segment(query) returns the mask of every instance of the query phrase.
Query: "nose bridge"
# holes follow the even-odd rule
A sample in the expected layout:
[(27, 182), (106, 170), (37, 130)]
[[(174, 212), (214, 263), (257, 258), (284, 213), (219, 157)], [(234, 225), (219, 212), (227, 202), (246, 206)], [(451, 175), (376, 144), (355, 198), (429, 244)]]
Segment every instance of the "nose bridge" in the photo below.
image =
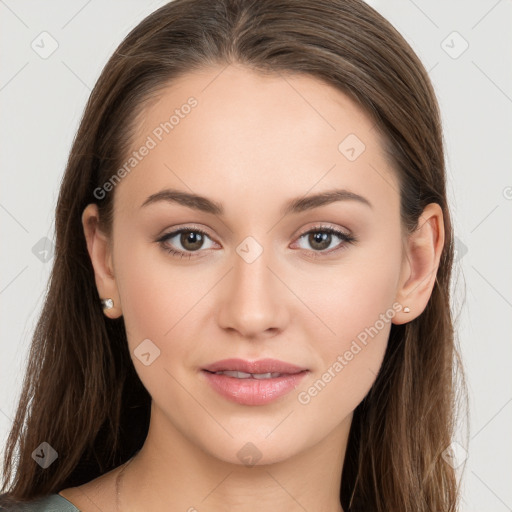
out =
[(279, 287), (283, 286), (271, 270), (274, 260), (270, 243), (268, 238), (261, 242), (249, 236), (236, 247), (236, 251), (233, 255), (233, 266), (226, 295), (222, 305), (221, 320), (223, 327), (230, 327), (235, 329), (245, 336), (253, 336), (266, 330), (282, 327), (284, 305)]
[(234, 257), (233, 288), (233, 292), (241, 303), (250, 303), (255, 307), (260, 308), (265, 304), (270, 305), (272, 295), (275, 295), (275, 277), (269, 269), (272, 265), (273, 258), (270, 244), (266, 238), (260, 242), (250, 235), (240, 243), (236, 249), (236, 256)]

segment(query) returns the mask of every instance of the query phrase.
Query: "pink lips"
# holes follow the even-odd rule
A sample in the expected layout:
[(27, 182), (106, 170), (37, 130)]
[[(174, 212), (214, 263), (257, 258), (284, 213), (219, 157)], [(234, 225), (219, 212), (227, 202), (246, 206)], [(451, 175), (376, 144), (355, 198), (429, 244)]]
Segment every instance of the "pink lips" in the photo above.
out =
[[(308, 373), (307, 369), (285, 362), (273, 359), (264, 359), (257, 361), (247, 361), (239, 359), (226, 359), (205, 367), (202, 372), (213, 389), (226, 398), (239, 404), (246, 405), (264, 405), (286, 394), (296, 388), (302, 378)], [(272, 378), (258, 379), (251, 377), (245, 379), (214, 373), (220, 371), (235, 371), (254, 374), (277, 373), (283, 374)]]

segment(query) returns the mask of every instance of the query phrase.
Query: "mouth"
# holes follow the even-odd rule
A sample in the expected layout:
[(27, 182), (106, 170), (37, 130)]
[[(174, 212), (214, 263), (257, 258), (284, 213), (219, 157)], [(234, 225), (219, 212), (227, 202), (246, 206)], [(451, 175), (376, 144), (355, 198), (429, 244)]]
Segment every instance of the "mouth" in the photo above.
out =
[(209, 385), (221, 396), (240, 405), (264, 405), (283, 397), (296, 388), (309, 371), (301, 367), (280, 361), (267, 359), (253, 362), (232, 359), (217, 362), (201, 371)]

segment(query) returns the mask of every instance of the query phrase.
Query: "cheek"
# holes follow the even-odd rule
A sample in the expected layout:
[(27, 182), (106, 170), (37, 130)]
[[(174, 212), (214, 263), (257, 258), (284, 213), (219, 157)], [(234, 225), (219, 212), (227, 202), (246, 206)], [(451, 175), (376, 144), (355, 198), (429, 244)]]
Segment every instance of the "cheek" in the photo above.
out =
[(297, 280), (301, 285), (297, 293), (316, 315), (307, 314), (300, 329), (308, 331), (308, 339), (313, 340), (317, 359), (314, 378), (298, 397), (299, 404), (309, 405), (320, 414), (323, 407), (335, 406), (333, 414), (338, 422), (359, 404), (371, 387), (382, 364), (395, 311), (392, 306), (395, 300), (396, 286), (400, 269), (400, 246), (397, 242), (395, 250), (391, 247), (386, 251), (362, 251), (347, 258), (342, 265), (323, 269), (312, 278)]
[[(371, 279), (371, 274), (367, 273), (364, 279), (349, 278), (341, 279), (339, 289), (333, 291), (323, 304), (323, 320), (331, 330), (320, 329), (316, 318), (309, 323), (309, 337), (314, 345), (317, 358), (313, 373), (308, 383), (298, 391), (297, 401), (304, 409), (304, 414), (309, 418), (325, 416), (325, 411), (330, 411), (326, 428), (334, 426), (345, 419), (359, 404), (367, 394), (373, 384), (382, 364), (394, 315), (392, 289), (386, 281), (378, 284)], [(313, 307), (322, 307), (321, 303)]]
[(116, 247), (115, 261), (116, 277), (121, 298), (124, 321), (134, 341), (138, 338), (147, 338), (165, 339), (171, 335), (173, 327), (187, 312), (191, 304), (197, 301), (200, 293), (204, 293), (204, 288), (195, 286), (191, 282), (192, 271), (181, 265), (155, 243), (144, 240), (133, 240), (128, 233), (120, 234)]
[(339, 265), (327, 267), (316, 267), (312, 273), (304, 272), (302, 276), (293, 280), (295, 291), (309, 311), (304, 317), (313, 339), (322, 337), (322, 344), (329, 352), (338, 348), (342, 344), (354, 338), (366, 328), (372, 326), (380, 319), (382, 314), (393, 312), (392, 307), (396, 294), (396, 287), (400, 270), (399, 251), (373, 258), (361, 253), (353, 252)]
[[(158, 251), (150, 250), (146, 247), (139, 250), (132, 244), (130, 248), (116, 263), (116, 277), (119, 281), (119, 289), (130, 354), (139, 377), (145, 387), (157, 403), (165, 403), (173, 395), (173, 406), (187, 408), (187, 396), (178, 383), (183, 381), (191, 351), (189, 322), (194, 314), (193, 307), (205, 292), (203, 287), (193, 285), (190, 278), (192, 274), (170, 264), (165, 264), (165, 254), (158, 256)], [(122, 244), (118, 244), (120, 254)]]

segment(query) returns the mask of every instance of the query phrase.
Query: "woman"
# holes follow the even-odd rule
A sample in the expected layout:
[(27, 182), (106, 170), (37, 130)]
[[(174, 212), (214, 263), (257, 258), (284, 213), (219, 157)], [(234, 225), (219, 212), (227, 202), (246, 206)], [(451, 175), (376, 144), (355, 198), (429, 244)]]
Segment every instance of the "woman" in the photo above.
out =
[(2, 503), (7, 510), (201, 510), (362, 511), (456, 511), (459, 490), (453, 467), (445, 461), (454, 423), (456, 353), (449, 298), (454, 239), (446, 196), (443, 143), (438, 105), (426, 71), (406, 41), (373, 9), (360, 0), (175, 0), (152, 13), (128, 35), (106, 65), (90, 97), (69, 158), (56, 210), (56, 255), (48, 294), (33, 340), (21, 399), (6, 449)]

